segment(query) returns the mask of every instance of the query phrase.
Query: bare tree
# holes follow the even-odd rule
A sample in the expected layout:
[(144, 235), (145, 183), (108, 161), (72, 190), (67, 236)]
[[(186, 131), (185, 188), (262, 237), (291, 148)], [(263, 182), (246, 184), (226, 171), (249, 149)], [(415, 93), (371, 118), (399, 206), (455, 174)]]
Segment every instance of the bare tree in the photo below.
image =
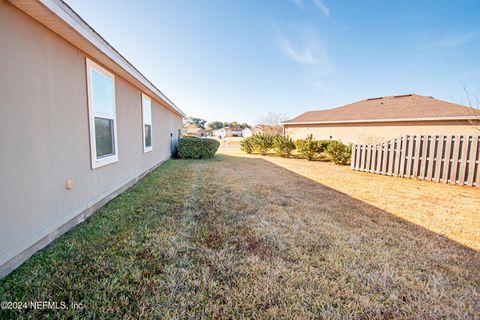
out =
[(463, 88), (467, 98), (467, 105), (473, 109), (474, 109), (474, 112), (473, 117), (470, 113), (469, 116), (469, 122), (473, 127), (479, 131), (480, 131), (480, 85), (476, 79), (475, 80), (476, 88), (477, 89), (473, 92), (467, 89), (468, 88), (464, 85), (463, 84)]
[(263, 116), (258, 123), (261, 124), (265, 124), (273, 126), (281, 126), (281, 123), (289, 119), (288, 115), (283, 113), (276, 113), (268, 112), (267, 115)]
[(290, 118), (289, 117), (288, 115), (283, 113), (276, 113), (268, 112), (265, 116), (261, 117), (257, 123), (257, 127), (262, 127), (261, 129), (265, 132), (271, 133), (274, 134), (282, 134), (283, 132), (283, 128), (282, 123)]

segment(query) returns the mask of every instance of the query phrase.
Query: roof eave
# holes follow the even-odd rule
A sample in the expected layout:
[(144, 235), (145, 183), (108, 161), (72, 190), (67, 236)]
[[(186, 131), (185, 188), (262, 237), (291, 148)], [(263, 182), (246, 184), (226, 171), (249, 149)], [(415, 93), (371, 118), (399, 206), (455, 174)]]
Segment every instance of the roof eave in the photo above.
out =
[(44, 25), (84, 52), (84, 48), (78, 45), (79, 41), (77, 37), (74, 40), (74, 35), (67, 32), (60, 32), (53, 27), (57, 24), (50, 19), (45, 17), (39, 10), (48, 10), (59, 20), (83, 38), (87, 42), (94, 47), (115, 64), (123, 70), (142, 86), (148, 89), (150, 93), (155, 95), (156, 100), (160, 100), (164, 102), (168, 108), (182, 117), (186, 117), (185, 113), (181, 110), (157, 88), (127, 60), (104, 39), (64, 2), (59, 0), (39, 0), (35, 1), (21, 0), (8, 0), (14, 5), (27, 14)]
[(480, 120), (480, 116), (456, 116), (452, 117), (439, 117), (417, 118), (405, 118), (383, 119), (374, 119), (352, 120), (325, 121), (289, 121), (281, 123), (283, 126), (291, 124), (293, 125), (304, 124), (330, 124), (353, 123), (367, 123), (390, 122), (400, 122), (423, 121), (437, 121), (460, 120)]

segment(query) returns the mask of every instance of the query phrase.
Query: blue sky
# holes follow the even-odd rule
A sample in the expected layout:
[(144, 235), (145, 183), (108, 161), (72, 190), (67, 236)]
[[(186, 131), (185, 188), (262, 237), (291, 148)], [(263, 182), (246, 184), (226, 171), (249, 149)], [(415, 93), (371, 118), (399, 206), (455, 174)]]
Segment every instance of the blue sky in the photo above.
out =
[(308, 110), (329, 108), (371, 97), (411, 93), (416, 93), (459, 103), (466, 102), (465, 86), (471, 91), (478, 91), (480, 78), (480, 0), (405, 0), (401, 1), (337, 0), (197, 0), (116, 1), (67, 0), (68, 4), (188, 115), (204, 118), (208, 120), (256, 122), (269, 112), (284, 113), (293, 117)]

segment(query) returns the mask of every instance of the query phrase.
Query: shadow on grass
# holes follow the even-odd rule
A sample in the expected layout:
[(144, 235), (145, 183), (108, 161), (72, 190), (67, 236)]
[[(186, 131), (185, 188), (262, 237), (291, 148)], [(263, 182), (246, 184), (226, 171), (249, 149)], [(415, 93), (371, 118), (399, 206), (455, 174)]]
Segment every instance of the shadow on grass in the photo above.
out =
[[(394, 215), (386, 211), (358, 199), (354, 198), (347, 194), (320, 183), (269, 161), (259, 158), (244, 157), (237, 155), (222, 154), (217, 156), (220, 159), (224, 158), (234, 163), (239, 161), (250, 167), (255, 167), (261, 169), (255, 174), (257, 182), (260, 178), (263, 178), (265, 187), (275, 189), (283, 183), (289, 183), (291, 187), (284, 190), (286, 197), (292, 198), (292, 188), (300, 192), (294, 198), (299, 203), (313, 199), (317, 202), (322, 202), (322, 209), (329, 213), (333, 212), (337, 215), (334, 219), (340, 219), (347, 216), (349, 221), (344, 221), (351, 226), (353, 221), (364, 222), (365, 224), (357, 227), (375, 227), (377, 223), (382, 222), (385, 226), (405, 228), (422, 239), (429, 239), (433, 241), (438, 241), (450, 248), (458, 249), (474, 256), (480, 260), (480, 252), (473, 249), (426, 228)], [(317, 158), (313, 161), (331, 162), (326, 158)], [(292, 159), (303, 159), (292, 154)], [(269, 153), (266, 157), (278, 157)], [(354, 213), (346, 209), (355, 209)], [(371, 234), (378, 235), (378, 231)], [(238, 171), (240, 177), (243, 174)], [(278, 181), (280, 178), (282, 182)]]
[[(302, 308), (312, 314), (326, 317), (381, 318), (474, 318), (479, 309), (479, 286), (480, 254), (474, 250), (355, 198), (260, 158), (251, 158), (222, 154), (211, 160), (173, 160), (168, 164), (166, 177), (160, 177), (161, 166), (128, 191), (113, 200), (85, 223), (76, 227), (25, 263), (22, 267), (0, 282), (0, 291), (10, 300), (49, 300), (68, 299), (88, 306), (97, 305), (100, 311), (84, 309), (81, 316), (90, 317), (109, 309), (112, 317), (132, 316), (140, 312), (145, 317), (169, 315), (175, 318), (194, 317), (191, 310), (212, 318), (267, 317), (266, 311), (281, 304), (279, 317), (303, 317)], [(254, 254), (268, 267), (264, 271), (250, 270), (236, 271), (236, 265), (249, 265), (245, 262), (230, 265), (226, 268), (235, 279), (230, 286), (201, 286), (201, 275), (204, 269), (215, 268), (222, 270), (217, 264), (195, 265), (208, 259), (200, 245), (187, 236), (205, 233), (190, 229), (174, 230), (173, 226), (201, 229), (210, 219), (201, 220), (201, 215), (211, 215), (219, 219), (218, 225), (231, 223), (226, 216), (233, 213), (239, 215), (263, 214), (261, 222), (278, 230), (272, 235), (283, 239), (285, 245), (267, 246), (262, 235), (252, 234), (249, 226), (231, 226), (230, 230), (243, 230), (233, 240), (228, 236), (211, 238), (209, 250), (221, 255), (231, 243), (237, 245), (236, 259), (243, 259), (243, 254)], [(186, 295), (193, 295), (192, 301), (204, 301), (194, 296), (206, 292), (210, 300), (201, 305), (176, 304)], [(253, 274), (252, 279), (263, 276), (262, 272), (277, 282), (267, 291), (261, 281), (245, 282), (246, 274)], [(296, 272), (296, 277), (277, 280), (267, 272), (280, 265), (287, 266), (280, 273)], [(300, 288), (306, 303), (289, 300), (293, 288)], [(192, 205), (199, 216), (194, 222), (182, 223)], [(191, 242), (178, 250), (173, 240), (185, 234), (184, 243)], [(221, 307), (224, 301), (211, 298), (225, 296), (233, 303), (230, 308)], [(63, 311), (37, 311), (35, 315), (55, 314), (61, 316)], [(62, 248), (72, 248), (73, 242), (78, 246), (72, 252), (54, 253)], [(220, 273), (212, 273), (211, 282), (222, 282)], [(195, 194), (185, 191), (191, 184), (199, 189)], [(109, 236), (89, 237), (90, 230)], [(199, 184), (214, 181), (213, 187), (208, 189)], [(187, 283), (190, 279), (182, 278), (183, 273), (192, 275), (192, 285)], [(174, 177), (184, 175), (184, 180), (181, 184)], [(56, 267), (47, 267), (42, 264), (50, 264)], [(316, 283), (324, 278), (326, 283)], [(70, 316), (77, 314), (70, 309)], [(49, 270), (43, 274), (38, 270)]]

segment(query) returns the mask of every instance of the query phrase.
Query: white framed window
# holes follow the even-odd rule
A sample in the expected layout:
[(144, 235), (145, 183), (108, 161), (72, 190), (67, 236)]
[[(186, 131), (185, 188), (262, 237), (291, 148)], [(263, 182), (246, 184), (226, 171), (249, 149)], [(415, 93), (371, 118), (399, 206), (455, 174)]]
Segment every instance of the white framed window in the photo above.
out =
[(117, 134), (116, 112), (115, 93), (115, 79), (113, 74), (90, 60), (86, 58), (88, 107), (90, 136), (91, 158), (91, 164), (93, 169), (118, 161)]
[(144, 153), (151, 151), (152, 151), (152, 123), (151, 102), (151, 98), (146, 95), (142, 93), (142, 108), (143, 130), (143, 149)]

